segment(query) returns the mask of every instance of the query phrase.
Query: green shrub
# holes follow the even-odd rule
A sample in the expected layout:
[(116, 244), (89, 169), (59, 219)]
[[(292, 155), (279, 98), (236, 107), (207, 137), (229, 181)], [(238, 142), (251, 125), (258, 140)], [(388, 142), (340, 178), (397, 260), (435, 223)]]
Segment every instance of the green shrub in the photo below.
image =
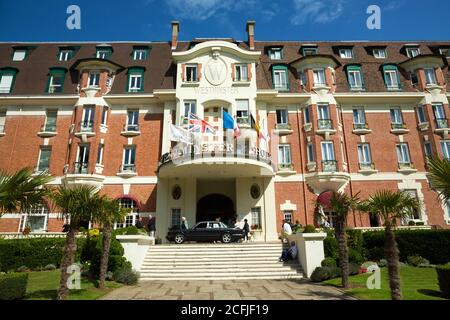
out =
[(322, 282), (331, 278), (331, 274), (328, 268), (324, 267), (317, 267), (313, 272), (310, 277), (310, 280), (313, 282)]
[(327, 268), (330, 274), (330, 278), (332, 279), (341, 277), (342, 273), (341, 268), (339, 267), (324, 267)]
[(12, 300), (21, 299), (25, 297), (28, 281), (28, 273), (12, 273), (8, 274), (0, 275), (0, 300)]
[(436, 270), (438, 277), (439, 286), (441, 291), (446, 298), (450, 298), (450, 264), (445, 264), (447, 265), (438, 266), (437, 265)]
[(387, 260), (385, 259), (381, 259), (378, 263), (378, 265), (380, 268), (388, 266), (387, 265)]
[(417, 267), (421, 265), (428, 265), (430, 264), (428, 260), (420, 256), (416, 255), (412, 256), (407, 257), (407, 263), (412, 266)]
[(349, 266), (349, 275), (358, 275), (359, 273), (360, 267), (359, 265), (354, 263), (350, 263)]
[(413, 221), (409, 221), (408, 224), (408, 226), (414, 226), (417, 224)]
[[(402, 230), (394, 232), (396, 237), (400, 253), (400, 257), (401, 261), (407, 261), (407, 257), (411, 256), (418, 255), (426, 259), (433, 264), (444, 264), (450, 261), (450, 230)], [(384, 231), (380, 232), (367, 232), (363, 234), (364, 240), (364, 246), (369, 250), (369, 254), (368, 258), (372, 260), (378, 261), (385, 258), (384, 253), (384, 240), (385, 236)]]
[(120, 228), (113, 231), (113, 236), (122, 235), (133, 235), (146, 234), (148, 233), (144, 230), (146, 229), (139, 229), (135, 226), (131, 226), (124, 228)]
[(349, 248), (352, 248), (356, 250), (361, 252), (363, 248), (364, 242), (363, 234), (361, 230), (353, 229), (348, 229), (346, 230), (347, 240), (347, 244)]
[(337, 260), (339, 256), (338, 248), (338, 244), (337, 241), (334, 236), (328, 236), (324, 241), (324, 249), (325, 257), (330, 258), (334, 258), (332, 259)]
[(306, 225), (304, 229), (303, 228), (303, 233), (316, 233), (316, 229), (315, 226), (311, 225)]
[(329, 258), (325, 258), (321, 263), (321, 266), (324, 267), (337, 267), (337, 264), (335, 259), (333, 258), (327, 257)]
[(20, 273), (24, 272), (28, 272), (31, 270), (26, 266), (19, 266), (21, 267), (17, 268), (16, 272)]
[(46, 265), (44, 269), (48, 271), (51, 270), (55, 270), (56, 268), (57, 267), (53, 264), (49, 264), (47, 265)]
[(353, 248), (349, 248), (348, 251), (348, 256), (349, 262), (358, 264), (360, 265), (364, 260), (364, 258), (361, 253), (357, 250)]
[(119, 269), (115, 272), (114, 271), (113, 279), (117, 282), (122, 283), (128, 285), (133, 285), (137, 283), (138, 282), (139, 274), (133, 270), (128, 266), (126, 266)]

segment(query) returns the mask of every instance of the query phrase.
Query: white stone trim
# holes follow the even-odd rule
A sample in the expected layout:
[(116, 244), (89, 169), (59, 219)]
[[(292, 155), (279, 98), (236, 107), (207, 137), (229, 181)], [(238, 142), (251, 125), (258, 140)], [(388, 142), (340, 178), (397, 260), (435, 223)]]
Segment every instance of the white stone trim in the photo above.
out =
[(419, 182), (414, 181), (416, 180), (403, 180), (402, 182), (398, 183), (398, 189), (401, 190), (416, 190), (418, 198), (419, 199), (421, 203), (420, 214), (422, 218), (420, 221), (423, 221), (427, 226), (428, 224), (428, 216), (427, 216), (425, 200), (424, 196), (422, 192), (422, 184)]
[(283, 211), (297, 211), (297, 206), (296, 204), (292, 204), (290, 200), (286, 200), (285, 203), (280, 205), (280, 210)]

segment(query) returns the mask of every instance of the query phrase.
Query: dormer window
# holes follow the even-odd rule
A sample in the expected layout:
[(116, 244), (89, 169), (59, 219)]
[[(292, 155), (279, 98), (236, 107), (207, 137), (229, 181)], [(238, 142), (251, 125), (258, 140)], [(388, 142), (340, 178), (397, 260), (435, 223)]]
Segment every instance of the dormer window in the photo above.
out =
[(315, 69), (313, 70), (314, 86), (324, 86), (326, 85), (325, 70), (323, 69)]
[(352, 90), (364, 90), (364, 81), (363, 79), (361, 67), (357, 65), (352, 65), (347, 67), (347, 75), (351, 91)]
[(271, 60), (279, 60), (283, 59), (283, 52), (282, 48), (278, 47), (276, 48), (270, 48), (268, 53)]
[(93, 71), (89, 73), (88, 83), (88, 87), (97, 87), (99, 86), (100, 78), (100, 73), (97, 71)]
[(450, 48), (442, 48), (440, 49), (439, 50), (440, 54), (446, 57), (446, 58), (450, 58)]
[(339, 50), (339, 54), (342, 59), (352, 59), (353, 57), (353, 50), (350, 48), (344, 48)]
[(26, 58), (27, 54), (27, 50), (25, 49), (14, 49), (13, 57), (13, 61), (22, 61)]
[(133, 59), (136, 60), (147, 60), (148, 56), (148, 51), (150, 50), (146, 47), (134, 47), (133, 52)]
[(272, 68), (273, 84), (273, 88), (276, 90), (289, 90), (288, 71), (287, 67), (285, 66), (273, 66)]
[(3, 68), (1, 69), (0, 70), (0, 93), (11, 93), (13, 90), (15, 80), (16, 76), (18, 70), (14, 68)]
[(141, 67), (131, 67), (133, 68), (129, 68), (128, 75), (128, 92), (142, 92), (144, 89), (144, 73), (145, 69)]
[(58, 57), (59, 61), (67, 61), (71, 59), (74, 55), (74, 50), (72, 49), (60, 49), (60, 51)]
[(409, 58), (413, 58), (419, 56), (420, 54), (420, 48), (418, 47), (407, 47), (406, 50), (407, 55)]
[(425, 76), (425, 81), (427, 86), (432, 85), (436, 85), (437, 83), (436, 74), (434, 69), (432, 68), (426, 68), (425, 70), (424, 68)]
[(186, 65), (186, 82), (198, 82), (198, 65), (196, 64), (190, 64)]
[(382, 49), (378, 48), (377, 49), (373, 49), (373, 56), (377, 59), (386, 59), (387, 57), (387, 53), (386, 49)]
[(398, 70), (397, 66), (393, 65), (387, 65), (383, 66), (383, 72), (385, 83), (386, 86), (388, 90), (396, 90), (400, 89), (400, 79)]
[(50, 70), (48, 76), (47, 88), (46, 92), (51, 93), (62, 93), (64, 84), (65, 76), (67, 70), (63, 68), (59, 68), (55, 67), (57, 68), (50, 68)]
[(112, 53), (112, 48), (108, 47), (98, 47), (96, 50), (96, 58), (101, 59), (108, 59), (111, 57)]
[(317, 47), (305, 47), (303, 48), (302, 49), (302, 54), (303, 56), (316, 55), (318, 51)]

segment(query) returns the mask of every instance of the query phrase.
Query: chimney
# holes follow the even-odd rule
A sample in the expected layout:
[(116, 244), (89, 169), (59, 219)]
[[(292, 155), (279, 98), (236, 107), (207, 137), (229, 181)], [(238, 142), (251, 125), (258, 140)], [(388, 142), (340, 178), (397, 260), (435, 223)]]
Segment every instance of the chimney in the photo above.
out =
[(246, 30), (247, 28), (248, 38), (248, 44), (251, 50), (254, 50), (255, 48), (255, 41), (254, 37), (255, 25), (255, 21), (247, 21)]
[(175, 50), (177, 47), (179, 33), (180, 27), (180, 25), (179, 21), (172, 21), (171, 25), (172, 27), (172, 50)]

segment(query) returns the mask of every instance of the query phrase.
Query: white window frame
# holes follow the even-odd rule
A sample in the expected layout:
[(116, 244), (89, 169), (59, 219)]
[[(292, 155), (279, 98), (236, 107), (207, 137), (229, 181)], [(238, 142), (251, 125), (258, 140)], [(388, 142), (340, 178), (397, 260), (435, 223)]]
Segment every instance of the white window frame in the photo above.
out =
[[(363, 88), (362, 75), (361, 71), (359, 70), (349, 70), (348, 73), (350, 87), (353, 89), (359, 89)], [(351, 79), (355, 80), (353, 85)]]
[(76, 158), (79, 165), (87, 164), (89, 163), (90, 145), (89, 143), (81, 143), (83, 144), (79, 144), (77, 150), (77, 156)]
[[(58, 110), (56, 109), (49, 109), (47, 110), (46, 111), (46, 115), (44, 123), (43, 128), (45, 132), (56, 132), (57, 120), (58, 114)], [(49, 131), (47, 127), (48, 121), (50, 117), (49, 118), (49, 114), (55, 114), (54, 119), (55, 117), (55, 124), (54, 131)]]
[(404, 124), (403, 116), (402, 111), (400, 107), (391, 107), (390, 109), (390, 113), (391, 123), (395, 125)]
[(445, 110), (443, 104), (437, 103), (432, 105), (434, 115), (435, 115), (436, 120), (444, 120), (446, 119)]
[(101, 126), (107, 127), (105, 126), (107, 126), (108, 116), (108, 107), (104, 107), (102, 111)]
[(307, 157), (308, 163), (313, 163), (315, 162), (314, 149), (313, 143), (309, 142), (307, 145)]
[(355, 56), (353, 54), (353, 50), (350, 48), (342, 48), (344, 49), (340, 49), (339, 52), (340, 58), (345, 59), (351, 59)]
[(100, 72), (98, 71), (91, 71), (89, 72), (88, 81), (88, 87), (99, 87), (100, 85)]
[(387, 57), (387, 50), (385, 49), (373, 49), (373, 56), (377, 59), (386, 59)]
[(249, 100), (247, 99), (237, 99), (236, 102), (236, 119), (239, 124), (249, 124), (250, 122), (250, 109)]
[(170, 215), (170, 227), (179, 226), (181, 226), (181, 219), (182, 217), (181, 212), (181, 208), (171, 208)]
[(1, 110), (0, 108), (0, 133), (4, 133), (5, 131), (5, 126), (7, 113), (6, 110)]
[(92, 125), (90, 129), (93, 130), (93, 126), (95, 114), (95, 106), (85, 106), (83, 109), (82, 120), (82, 125), (86, 123), (88, 125)]
[(330, 107), (328, 104), (318, 104), (317, 108), (318, 112), (318, 119), (321, 120), (331, 120)]
[(21, 61), (25, 60), (27, 54), (27, 50), (23, 49), (16, 49), (18, 50), (14, 50), (13, 57), (12, 61)]
[(70, 58), (71, 53), (72, 55), (73, 50), (67, 49), (62, 49), (64, 50), (60, 50), (59, 55), (59, 61), (68, 61)]
[(326, 84), (326, 74), (325, 69), (321, 68), (318, 68), (313, 70), (314, 86), (325, 86)]
[(336, 161), (334, 146), (334, 143), (331, 141), (323, 141), (322, 143), (321, 141), (322, 160), (325, 161)]
[(255, 208), (251, 208), (251, 225), (257, 225), (262, 228), (261, 213), (261, 207), (253, 207)]
[(133, 58), (135, 61), (139, 61), (146, 60), (147, 58), (147, 51), (149, 50), (143, 49), (134, 49), (133, 54)]
[(353, 110), (353, 124), (358, 125), (364, 125), (367, 123), (366, 120), (365, 111), (364, 107), (354, 107)]
[[(125, 228), (131, 226), (135, 226), (139, 218), (139, 209), (136, 202), (132, 199), (126, 198), (120, 198), (122, 199), (118, 199), (119, 203), (119, 205), (123, 208), (131, 209), (131, 212), (124, 218), (123, 222), (115, 222), (114, 225), (114, 229), (123, 228)], [(125, 206), (123, 205), (126, 204)]]
[(104, 148), (104, 143), (99, 143), (98, 148), (97, 155), (97, 159), (96, 164), (100, 166), (103, 166), (103, 162)]
[(185, 71), (186, 73), (185, 78), (185, 82), (192, 83), (198, 82), (198, 65), (196, 64), (187, 64), (185, 67)]
[[(39, 148), (39, 154), (37, 163), (36, 168), (36, 172), (42, 172), (49, 171), (50, 167), (50, 162), (52, 150), (50, 146), (43, 146)], [(47, 151), (49, 151), (49, 156), (47, 162), (47, 168), (43, 170), (40, 170), (40, 164), (42, 156), (42, 154), (44, 150)]]
[[(0, 75), (0, 93), (9, 93), (11, 92), (12, 84), (14, 81), (15, 75), (11, 74), (2, 74), (4, 75)], [(5, 81), (5, 79), (7, 79), (10, 81)]]
[[(139, 124), (139, 109), (128, 109), (127, 112), (126, 128), (128, 132), (130, 126), (131, 127), (138, 128)], [(131, 114), (131, 118), (130, 116)]]
[(36, 211), (36, 208), (32, 208), (29, 213), (21, 213), (21, 217), (19, 225), (19, 229), (18, 232), (23, 232), (28, 223), (28, 219), (31, 217), (43, 217), (44, 219), (44, 224), (43, 229), (39, 231), (35, 231), (31, 230), (31, 233), (41, 233), (48, 232), (48, 223), (49, 213), (50, 215), (48, 208), (44, 205), (38, 205)]
[(275, 69), (277, 70), (273, 70), (274, 82), (274, 89), (287, 89), (288, 87), (287, 71), (283, 69)]
[(446, 56), (444, 57), (450, 58), (450, 48), (440, 48), (439, 50), (440, 54)]
[(419, 47), (409, 47), (411, 48), (406, 48), (407, 55), (409, 58), (413, 58), (420, 55), (421, 54), (420, 49)]
[(282, 165), (291, 165), (292, 163), (291, 151), (291, 147), (290, 144), (279, 144), (278, 149), (278, 163)]
[(132, 72), (129, 76), (129, 84), (128, 91), (131, 92), (137, 92), (142, 90), (143, 82), (143, 77), (142, 73)]
[(287, 108), (278, 108), (276, 111), (276, 116), (277, 124), (281, 124), (286, 125), (284, 124), (289, 124), (289, 112)]
[(362, 165), (370, 165), (373, 163), (372, 160), (370, 145), (371, 144), (365, 143), (359, 143), (357, 149), (358, 147), (358, 156), (359, 164)]
[(390, 83), (386, 81), (386, 85), (388, 89), (398, 89), (400, 86), (400, 82), (399, 75), (397, 70), (386, 70), (384, 71), (385, 77), (385, 79), (389, 79)]
[(283, 56), (283, 49), (281, 48), (273, 48), (269, 49), (269, 55), (271, 60), (282, 60)]
[[(57, 92), (54, 90), (57, 88), (61, 88), (61, 91), (58, 92), (62, 92), (63, 90), (62, 85), (63, 87), (64, 79), (64, 75), (62, 74), (52, 74), (50, 76), (50, 80), (49, 87), (48, 89), (49, 93), (53, 93)], [(60, 77), (62, 78), (61, 84), (54, 84), (55, 75), (57, 78)]]
[(437, 78), (436, 73), (434, 68), (426, 68), (424, 69), (425, 77), (425, 82), (427, 86), (436, 85), (437, 85)]
[(236, 63), (234, 73), (235, 71), (235, 79), (233, 79), (237, 82), (246, 82), (249, 80), (248, 77), (248, 68), (247, 64), (237, 64)]
[(311, 122), (311, 120), (310, 107), (308, 106), (304, 108), (304, 120), (305, 124), (310, 124)]
[[(284, 221), (288, 221), (288, 223), (293, 223), (294, 214), (293, 210), (284, 210), (283, 213), (283, 219)], [(288, 218), (289, 217), (291, 218)]]
[(184, 116), (185, 118), (189, 118), (189, 116), (191, 113), (196, 115), (197, 113), (197, 101), (195, 100), (185, 100), (184, 103)]
[(106, 59), (108, 55), (111, 52), (108, 50), (102, 49), (98, 49), (100, 50), (97, 50), (96, 58), (99, 59)]
[[(427, 123), (426, 115), (425, 111), (425, 107), (423, 105), (419, 105), (417, 108), (417, 114), (419, 122), (419, 124), (426, 123)], [(421, 119), (422, 118), (424, 119)]]
[[(123, 166), (127, 166), (136, 165), (136, 145), (128, 145), (124, 147), (123, 154), (122, 164)], [(132, 157), (134, 151), (134, 163), (132, 163)], [(128, 152), (128, 157), (127, 155)]]
[(450, 140), (443, 140), (440, 142), (442, 154), (445, 159), (450, 160)]
[(409, 165), (412, 163), (411, 160), (410, 154), (409, 147), (407, 143), (398, 143), (396, 146), (397, 156), (398, 160), (398, 164), (403, 165)]

